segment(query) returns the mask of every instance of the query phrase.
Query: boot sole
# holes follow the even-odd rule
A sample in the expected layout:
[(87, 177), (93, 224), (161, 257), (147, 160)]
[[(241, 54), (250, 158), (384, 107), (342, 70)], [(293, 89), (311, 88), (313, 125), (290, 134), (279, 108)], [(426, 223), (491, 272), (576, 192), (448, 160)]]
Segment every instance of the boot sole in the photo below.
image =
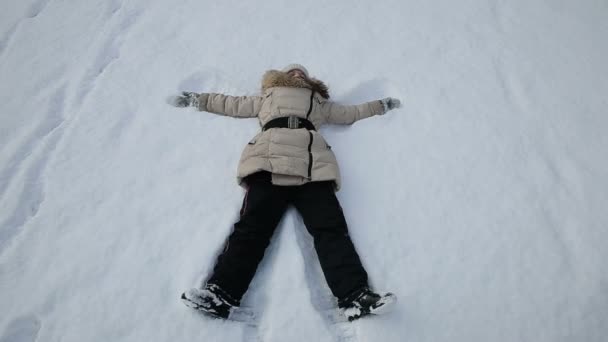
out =
[(390, 312), (394, 309), (397, 298), (394, 294), (390, 293), (387, 293), (379, 302), (377, 306), (371, 308), (369, 314), (378, 315), (380, 315), (385, 314)]
[(344, 311), (343, 313), (345, 314), (348, 321), (354, 321), (366, 316), (373, 315), (381, 315), (389, 312), (393, 310), (395, 305), (393, 304), (397, 301), (397, 297), (391, 293), (385, 293), (382, 297), (376, 304), (376, 305), (372, 307), (368, 310), (364, 311), (359, 310), (359, 313), (351, 316)]
[(183, 293), (181, 297), (182, 302), (187, 306), (200, 312), (213, 318), (224, 319), (228, 319), (228, 317), (224, 317), (220, 315), (215, 311), (210, 309), (199, 303), (193, 301), (186, 297), (185, 293)]

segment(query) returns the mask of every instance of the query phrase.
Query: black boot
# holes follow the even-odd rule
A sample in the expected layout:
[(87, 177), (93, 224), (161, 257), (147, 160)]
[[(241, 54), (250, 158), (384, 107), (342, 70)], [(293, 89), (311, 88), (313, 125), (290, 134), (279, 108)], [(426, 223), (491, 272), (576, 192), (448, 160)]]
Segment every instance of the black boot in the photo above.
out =
[(367, 315), (372, 314), (376, 315), (385, 313), (390, 311), (397, 299), (395, 295), (391, 293), (378, 294), (372, 291), (368, 288), (364, 288), (339, 302), (339, 306), (343, 311), (348, 320), (352, 321)]
[(208, 283), (204, 289), (196, 288), (191, 289), (182, 294), (181, 298), (185, 305), (209, 315), (218, 318), (227, 319), (229, 316), (231, 311), (239, 306), (238, 301), (233, 300), (229, 295), (216, 285)]

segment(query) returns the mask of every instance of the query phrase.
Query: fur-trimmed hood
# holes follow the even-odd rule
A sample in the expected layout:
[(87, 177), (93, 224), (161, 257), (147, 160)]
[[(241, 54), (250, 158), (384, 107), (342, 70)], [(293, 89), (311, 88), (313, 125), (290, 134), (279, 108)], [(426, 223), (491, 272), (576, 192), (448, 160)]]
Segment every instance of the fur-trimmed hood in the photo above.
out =
[(304, 88), (311, 89), (326, 99), (330, 98), (328, 87), (320, 80), (313, 78), (309, 78), (305, 80), (291, 76), (284, 72), (276, 70), (269, 70), (264, 75), (262, 79), (262, 92), (264, 92), (268, 89), (274, 87), (283, 87)]

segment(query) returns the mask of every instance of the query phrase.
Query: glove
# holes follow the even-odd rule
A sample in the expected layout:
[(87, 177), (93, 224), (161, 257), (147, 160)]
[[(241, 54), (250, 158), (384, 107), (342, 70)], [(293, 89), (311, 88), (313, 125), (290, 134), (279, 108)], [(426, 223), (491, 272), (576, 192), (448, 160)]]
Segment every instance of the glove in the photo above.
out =
[(199, 94), (192, 92), (181, 92), (183, 93), (179, 96), (172, 96), (167, 99), (167, 102), (172, 105), (178, 107), (198, 107), (198, 100)]
[(386, 112), (395, 108), (399, 108), (401, 104), (400, 100), (399, 100), (395, 98), (388, 97), (381, 100), (381, 102), (384, 108), (384, 112), (386, 113)]

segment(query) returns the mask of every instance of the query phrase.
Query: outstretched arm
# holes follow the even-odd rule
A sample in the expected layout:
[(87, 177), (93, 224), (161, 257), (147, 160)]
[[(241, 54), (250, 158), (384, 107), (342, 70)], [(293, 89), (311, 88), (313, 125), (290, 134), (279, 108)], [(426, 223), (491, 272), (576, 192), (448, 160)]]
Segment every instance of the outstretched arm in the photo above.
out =
[(326, 117), (326, 122), (332, 124), (351, 124), (359, 120), (367, 118), (376, 115), (381, 115), (392, 109), (400, 107), (400, 100), (393, 98), (386, 98), (381, 100), (372, 101), (357, 105), (341, 105), (334, 102), (326, 101), (321, 103), (322, 108), (321, 109)]
[(257, 116), (260, 110), (262, 102), (262, 97), (258, 96), (233, 96), (214, 93), (203, 93), (199, 94), (191, 92), (183, 92), (181, 96), (176, 96), (169, 99), (169, 103), (178, 107), (194, 107), (201, 111), (205, 111), (213, 113), (227, 116), (244, 118)]

